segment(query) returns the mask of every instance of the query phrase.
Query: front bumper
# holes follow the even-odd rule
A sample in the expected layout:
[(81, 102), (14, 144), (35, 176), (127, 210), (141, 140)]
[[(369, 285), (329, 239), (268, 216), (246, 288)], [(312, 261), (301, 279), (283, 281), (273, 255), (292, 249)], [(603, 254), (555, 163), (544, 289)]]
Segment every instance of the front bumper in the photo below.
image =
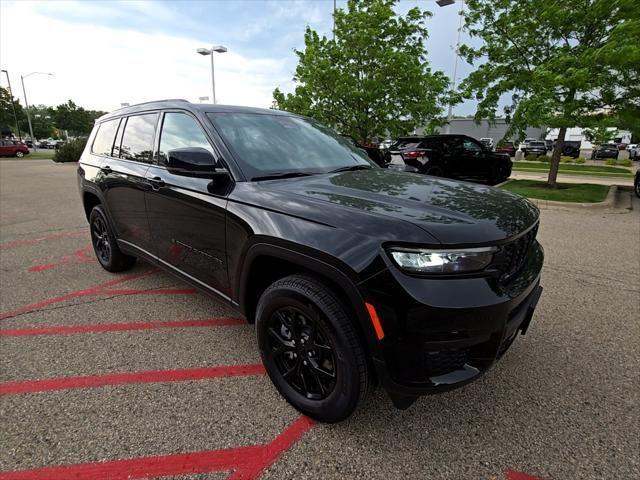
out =
[(542, 291), (539, 281), (544, 255), (540, 245), (535, 241), (520, 271), (505, 284), (493, 277), (481, 276), (462, 278), (418, 278), (407, 275), (393, 267), (370, 279), (364, 285), (378, 312), (385, 334), (373, 359), (380, 383), (392, 394), (411, 397), (441, 392), (462, 386), (476, 379), (493, 365), (507, 350), (519, 333), (526, 333)]

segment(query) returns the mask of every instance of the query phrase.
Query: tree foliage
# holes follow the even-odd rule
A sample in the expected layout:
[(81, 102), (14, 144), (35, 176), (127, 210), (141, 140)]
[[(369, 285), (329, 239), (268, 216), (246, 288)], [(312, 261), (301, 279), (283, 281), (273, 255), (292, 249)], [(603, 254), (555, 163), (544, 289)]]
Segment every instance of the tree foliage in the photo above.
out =
[(394, 13), (395, 0), (348, 0), (347, 10), (339, 9), (335, 11), (335, 39), (330, 39), (307, 27), (304, 35), (305, 47), (303, 51), (295, 50), (299, 59), (294, 78), (297, 85), (293, 94), (284, 94), (277, 88), (273, 94), (276, 108), (313, 117), (362, 142), (389, 134), (396, 136), (406, 134), (433, 121), (438, 121), (449, 81), (442, 72), (432, 72), (427, 61), (425, 44), (428, 34), (423, 21), (431, 14), (414, 7), (404, 16)]
[(12, 97), (7, 89), (0, 87), (0, 131), (2, 135), (8, 132), (15, 134), (17, 134), (13, 107), (15, 107), (16, 115), (19, 121), (23, 115), (22, 108), (18, 101)]
[(548, 184), (554, 185), (566, 129), (573, 126), (592, 127), (608, 124), (611, 117), (622, 118), (627, 125), (637, 125), (640, 114), (640, 3), (636, 0), (581, 0), (559, 2), (555, 0), (468, 0), (464, 23), (471, 36), (483, 39), (481, 47), (461, 46), (460, 53), (472, 64), (481, 63), (460, 86), (463, 94), (479, 101), (475, 118), (495, 118), (500, 96), (511, 91), (515, 94), (516, 106), (511, 119), (511, 132), (523, 132), (527, 126), (559, 127), (559, 135), (553, 155)]
[(77, 136), (81, 136), (88, 135), (91, 131), (93, 127), (95, 119), (104, 114), (106, 112), (85, 110), (83, 107), (78, 107), (72, 100), (68, 100), (65, 104), (58, 105), (53, 111), (54, 123), (58, 129), (68, 131), (70, 135)]

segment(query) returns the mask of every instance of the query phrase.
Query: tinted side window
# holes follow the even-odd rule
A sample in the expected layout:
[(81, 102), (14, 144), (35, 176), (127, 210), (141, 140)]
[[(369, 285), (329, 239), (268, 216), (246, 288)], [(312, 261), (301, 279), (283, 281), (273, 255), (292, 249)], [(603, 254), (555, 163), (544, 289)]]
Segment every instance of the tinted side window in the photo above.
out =
[(215, 155), (214, 151), (198, 123), (189, 114), (170, 112), (165, 114), (162, 129), (160, 140), (159, 155), (159, 161), (160, 165), (166, 165), (169, 150), (191, 147), (198, 147), (206, 149)]
[(107, 121), (100, 124), (92, 145), (92, 153), (100, 155), (111, 155), (114, 139), (118, 125), (120, 119), (116, 119)]
[(469, 139), (465, 138), (463, 141), (463, 147), (465, 151), (472, 152), (480, 152), (482, 151), (482, 147), (480, 145), (473, 141)]
[(153, 144), (155, 127), (157, 118), (157, 113), (150, 114), (130, 116), (127, 120), (122, 140), (120, 151), (121, 158), (142, 162), (150, 163), (153, 151)]

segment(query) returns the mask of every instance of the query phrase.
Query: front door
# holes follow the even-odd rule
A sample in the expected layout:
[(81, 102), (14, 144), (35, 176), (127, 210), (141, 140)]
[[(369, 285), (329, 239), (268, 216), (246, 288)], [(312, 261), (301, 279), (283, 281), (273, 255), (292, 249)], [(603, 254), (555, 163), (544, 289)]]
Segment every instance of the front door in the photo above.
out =
[(158, 162), (147, 171), (146, 178), (152, 188), (146, 194), (147, 213), (157, 254), (161, 262), (175, 269), (225, 297), (229, 294), (226, 259), (225, 228), (227, 198), (208, 191), (210, 179), (191, 177), (169, 173), (165, 167), (169, 151), (176, 148), (200, 147), (211, 151), (215, 158), (220, 159), (198, 120), (186, 112), (164, 112), (158, 148)]

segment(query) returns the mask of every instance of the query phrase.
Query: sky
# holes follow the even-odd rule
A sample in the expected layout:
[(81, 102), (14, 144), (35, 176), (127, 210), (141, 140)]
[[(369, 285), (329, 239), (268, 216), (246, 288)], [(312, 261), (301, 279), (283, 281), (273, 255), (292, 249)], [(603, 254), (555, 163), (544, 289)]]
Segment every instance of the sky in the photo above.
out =
[[(297, 61), (294, 49), (304, 48), (303, 34), (306, 25), (327, 36), (331, 35), (333, 0), (282, 0), (120, 1), (57, 0), (25, 1), (0, 0), (0, 66), (9, 72), (14, 95), (24, 102), (19, 76), (35, 72), (50, 72), (54, 75), (31, 75), (24, 80), (29, 104), (57, 105), (70, 99), (86, 108), (110, 111), (126, 102), (132, 104), (156, 99), (183, 98), (195, 102), (202, 96), (211, 96), (210, 58), (196, 54), (197, 48), (220, 44), (228, 47), (228, 52), (215, 55), (216, 102), (224, 104), (270, 107), (274, 88), (289, 92), (295, 87), (292, 78)], [(460, 4), (439, 8), (433, 0), (402, 0), (396, 8), (400, 14), (417, 5), (434, 14), (426, 23), (431, 35), (426, 45), (432, 67), (452, 76)], [(475, 105), (470, 102), (455, 107), (454, 115), (474, 114)], [(459, 81), (472, 70), (461, 58), (457, 76)], [(7, 87), (6, 76), (2, 75), (0, 85)], [(344, 7), (346, 1), (337, 1), (338, 8)], [(463, 32), (462, 41), (470, 40)]]

